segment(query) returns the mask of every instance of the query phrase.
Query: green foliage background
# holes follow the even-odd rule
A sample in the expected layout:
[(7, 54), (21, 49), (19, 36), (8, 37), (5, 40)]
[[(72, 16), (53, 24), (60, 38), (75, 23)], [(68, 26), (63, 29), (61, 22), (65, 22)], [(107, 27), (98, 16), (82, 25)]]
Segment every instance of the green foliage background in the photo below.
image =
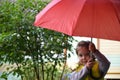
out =
[[(7, 80), (8, 75), (11, 74), (16, 75), (19, 77), (21, 77), (21, 80), (60, 80), (61, 78), (62, 72), (64, 71), (63, 66), (66, 60), (66, 57), (64, 56), (63, 49), (71, 50), (72, 45), (71, 44), (73, 40), (73, 38), (64, 34), (41, 28), (34, 27), (33, 24), (35, 17), (36, 14), (46, 6), (49, 3), (44, 1), (38, 0), (1, 0), (0, 3), (0, 66), (7, 65), (6, 68), (1, 76), (1, 79), (3, 79)], [(67, 55), (69, 56), (69, 52)]]

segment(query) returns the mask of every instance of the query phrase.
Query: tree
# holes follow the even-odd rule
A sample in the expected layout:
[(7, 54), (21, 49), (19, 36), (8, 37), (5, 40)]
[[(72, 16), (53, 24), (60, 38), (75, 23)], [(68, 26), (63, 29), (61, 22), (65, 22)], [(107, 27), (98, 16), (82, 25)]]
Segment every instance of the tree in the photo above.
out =
[(34, 79), (41, 80), (58, 80), (62, 72), (59, 72), (62, 70), (63, 62), (65, 62), (65, 58), (64, 56), (63, 49), (66, 48), (69, 50), (71, 50), (71, 44), (73, 40), (73, 38), (64, 34), (56, 32), (41, 28), (34, 27), (33, 24), (35, 16), (38, 12), (44, 8), (47, 3), (40, 0), (17, 0), (13, 1), (6, 0), (2, 1), (1, 0), (0, 9), (0, 34), (0, 60), (1, 60), (0, 64), (3, 65), (6, 63), (12, 66), (13, 67), (9, 67), (8, 65), (7, 69), (8, 71), (2, 74), (1, 78), (6, 78), (11, 72), (13, 75), (17, 75), (16, 74), (21, 77), (22, 80), (36, 80)]

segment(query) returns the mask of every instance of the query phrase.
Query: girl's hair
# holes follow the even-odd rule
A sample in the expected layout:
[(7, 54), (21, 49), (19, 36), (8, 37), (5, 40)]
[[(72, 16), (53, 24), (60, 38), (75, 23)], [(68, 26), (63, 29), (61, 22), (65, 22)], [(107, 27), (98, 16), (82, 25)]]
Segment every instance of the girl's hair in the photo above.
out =
[(80, 41), (77, 45), (76, 50), (76, 54), (78, 54), (78, 48), (81, 47), (87, 47), (85, 48), (89, 49), (89, 45), (90, 41)]
[[(78, 56), (78, 51), (79, 47), (87, 47), (85, 48), (89, 49), (89, 44), (92, 42), (88, 41), (80, 41), (77, 45), (76, 49), (76, 53)], [(95, 60), (95, 56), (93, 55), (90, 56), (94, 59), (92, 60)]]

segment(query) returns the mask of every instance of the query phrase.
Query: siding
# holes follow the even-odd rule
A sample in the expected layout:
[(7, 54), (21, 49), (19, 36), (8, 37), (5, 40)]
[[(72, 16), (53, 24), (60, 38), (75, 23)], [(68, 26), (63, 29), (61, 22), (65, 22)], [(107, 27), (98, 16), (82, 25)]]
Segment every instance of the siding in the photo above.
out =
[(102, 53), (108, 58), (111, 63), (111, 65), (107, 75), (106, 74), (106, 78), (120, 79), (120, 42), (119, 41), (115, 41), (107, 40), (100, 39), (99, 42), (100, 40), (99, 44), (99, 48)]

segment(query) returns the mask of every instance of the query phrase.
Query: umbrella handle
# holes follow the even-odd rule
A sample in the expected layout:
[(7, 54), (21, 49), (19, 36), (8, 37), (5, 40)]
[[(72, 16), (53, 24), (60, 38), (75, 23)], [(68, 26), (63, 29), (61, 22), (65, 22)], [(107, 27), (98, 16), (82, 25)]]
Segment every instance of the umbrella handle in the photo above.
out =
[(92, 57), (93, 56), (93, 52), (91, 50), (90, 52), (90, 57)]

